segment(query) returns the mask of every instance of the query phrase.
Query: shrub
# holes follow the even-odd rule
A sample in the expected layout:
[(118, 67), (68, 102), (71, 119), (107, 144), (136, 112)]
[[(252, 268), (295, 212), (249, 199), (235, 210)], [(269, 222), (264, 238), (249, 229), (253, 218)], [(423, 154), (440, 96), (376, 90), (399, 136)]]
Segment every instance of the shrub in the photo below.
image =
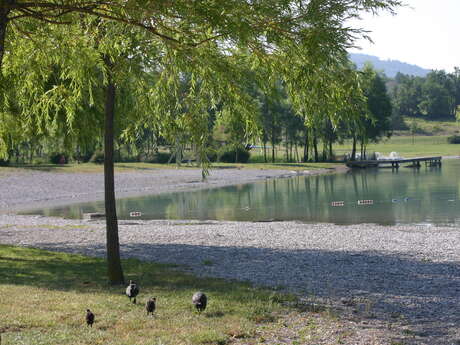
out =
[(104, 152), (100, 151), (95, 151), (91, 157), (89, 161), (89, 162), (99, 164), (103, 164), (104, 162)]
[[(223, 146), (219, 151), (219, 160), (220, 162), (229, 163), (247, 163), (250, 157), (250, 152), (244, 148), (240, 147), (236, 149), (229, 146)], [(237, 162), (236, 160), (237, 157)]]
[(115, 155), (114, 158), (114, 162), (130, 163), (141, 162), (142, 160), (140, 155), (134, 155), (130, 156), (126, 155)]
[(448, 142), (448, 143), (453, 144), (460, 144), (460, 135), (455, 135), (451, 136), (447, 138)]
[[(155, 163), (164, 164), (168, 163), (169, 159), (170, 159), (171, 155), (170, 153), (162, 152), (157, 152), (150, 161), (150, 163)], [(171, 163), (175, 163), (175, 158), (174, 156), (171, 160)]]
[(68, 162), (68, 158), (65, 153), (55, 152), (50, 155), (50, 162), (53, 164), (67, 164)]
[(94, 151), (87, 151), (89, 152), (82, 153), (78, 153), (73, 156), (73, 159), (76, 161), (86, 163), (90, 161), (94, 154)]
[(8, 161), (10, 160), (0, 159), (0, 166), (8, 166), (10, 162)]
[(208, 148), (206, 153), (207, 155), (208, 160), (211, 162), (217, 162), (219, 158), (219, 154), (218, 150), (217, 150), (213, 148)]

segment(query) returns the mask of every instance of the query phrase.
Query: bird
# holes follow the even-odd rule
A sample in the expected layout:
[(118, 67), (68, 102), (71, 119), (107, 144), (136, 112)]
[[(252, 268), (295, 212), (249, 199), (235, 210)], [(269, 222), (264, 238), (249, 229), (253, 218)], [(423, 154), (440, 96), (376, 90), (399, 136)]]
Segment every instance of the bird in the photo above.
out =
[(95, 316), (90, 310), (91, 309), (87, 309), (86, 314), (86, 320), (87, 326), (93, 327), (92, 326), (94, 322)]
[(206, 309), (207, 303), (207, 297), (204, 293), (199, 291), (200, 292), (196, 292), (192, 297), (192, 302), (195, 306), (199, 313), (200, 313)]
[(146, 303), (145, 307), (148, 315), (151, 313), (153, 315), (154, 310), (155, 312), (156, 304), (156, 299), (155, 297), (151, 297)]
[(133, 299), (133, 303), (136, 304), (136, 297), (139, 293), (139, 288), (137, 284), (131, 280), (130, 279), (128, 287), (126, 289), (126, 294), (129, 298), (129, 300)]

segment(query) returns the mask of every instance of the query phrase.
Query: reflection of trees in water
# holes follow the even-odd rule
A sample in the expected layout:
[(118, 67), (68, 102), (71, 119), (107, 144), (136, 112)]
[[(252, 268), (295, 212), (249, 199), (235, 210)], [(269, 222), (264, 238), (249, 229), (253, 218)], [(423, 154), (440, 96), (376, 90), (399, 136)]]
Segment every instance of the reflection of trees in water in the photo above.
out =
[[(427, 216), (442, 222), (448, 221), (453, 222), (459, 217), (460, 211), (459, 193), (460, 187), (460, 178), (458, 174), (460, 162), (456, 165), (445, 164), (442, 169), (434, 168), (409, 169), (401, 167), (398, 173), (389, 169), (360, 170), (342, 174), (304, 177), (300, 176), (283, 179), (270, 179), (257, 183), (191, 192), (186, 192), (132, 199), (120, 199), (118, 211), (121, 217), (128, 218), (131, 211), (141, 211), (146, 218), (205, 219), (236, 220), (296, 219), (307, 221), (317, 221), (342, 223), (375, 222), (390, 224), (400, 221), (417, 222), (425, 220)], [(44, 211), (45, 216), (62, 215), (78, 218), (82, 212), (103, 212), (103, 202), (64, 207)], [(357, 199), (374, 199), (374, 206), (357, 206)], [(331, 207), (331, 201), (345, 201), (345, 207)], [(449, 204), (448, 199), (457, 200)]]

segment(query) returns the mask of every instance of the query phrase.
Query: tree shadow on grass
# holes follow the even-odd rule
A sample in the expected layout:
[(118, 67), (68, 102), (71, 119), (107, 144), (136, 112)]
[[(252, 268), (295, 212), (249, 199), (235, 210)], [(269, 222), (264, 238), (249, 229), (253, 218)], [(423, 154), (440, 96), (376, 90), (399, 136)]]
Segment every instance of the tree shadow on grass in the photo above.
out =
[[(385, 254), (377, 252), (338, 252), (319, 250), (280, 250), (265, 248), (203, 246), (197, 245), (130, 243), (122, 246), (123, 257), (130, 258), (124, 261), (126, 279), (138, 279), (143, 286), (153, 286), (157, 289), (204, 289), (213, 294), (219, 294), (240, 288), (237, 298), (251, 298), (249, 291), (251, 284), (232, 283), (229, 279), (236, 279), (273, 287), (284, 287), (306, 296), (312, 296), (320, 302), (331, 301), (338, 305), (349, 300), (353, 309), (368, 308), (367, 316), (385, 321), (395, 317), (404, 317), (418, 334), (426, 338), (427, 343), (435, 344), (444, 337), (452, 335), (453, 330), (460, 328), (460, 263), (424, 261), (400, 254)], [(83, 283), (88, 281), (100, 286), (105, 284), (105, 260), (92, 257), (67, 255), (31, 251), (27, 258), (15, 247), (9, 249), (13, 254), (0, 256), (0, 268), (4, 282), (12, 284), (75, 289), (75, 281), (81, 281), (82, 286), (76, 288), (86, 292), (88, 288)], [(40, 247), (56, 251), (80, 253), (93, 256), (104, 256), (105, 248), (101, 245), (76, 246), (70, 243), (42, 243)], [(144, 261), (175, 263), (181, 271), (189, 267), (194, 274), (203, 277), (211, 276), (227, 279), (223, 280), (206, 278), (198, 279), (193, 275), (174, 272), (171, 265), (153, 264)], [(213, 262), (205, 266), (204, 262)]]
[(24, 165), (12, 165), (9, 167), (13, 168), (27, 170), (31, 170), (49, 172), (60, 172), (65, 171), (65, 167), (70, 168), (68, 166), (60, 164), (26, 164)]
[[(0, 270), (3, 284), (30, 286), (54, 290), (70, 290), (82, 293), (90, 293), (108, 291), (117, 294), (125, 294), (124, 287), (116, 286), (109, 286), (106, 277), (106, 260), (97, 256), (103, 256), (105, 248), (101, 246), (88, 247), (79, 249), (73, 248), (70, 254), (68, 249), (47, 245), (41, 247), (47, 250), (0, 245)], [(252, 288), (252, 284), (247, 282), (232, 282), (224, 279), (205, 277), (198, 278), (195, 274), (184, 272), (188, 269), (182, 265), (167, 263), (156, 263), (144, 261), (132, 257), (123, 259), (123, 266), (126, 282), (132, 279), (138, 283), (145, 292), (149, 289), (175, 291), (179, 293), (195, 290), (204, 290), (214, 295), (223, 295), (230, 294), (234, 297), (247, 299), (249, 289), (253, 297), (255, 292), (259, 297), (268, 301), (270, 292)], [(92, 255), (90, 256), (76, 254), (77, 251)], [(88, 249), (93, 253), (87, 253)]]

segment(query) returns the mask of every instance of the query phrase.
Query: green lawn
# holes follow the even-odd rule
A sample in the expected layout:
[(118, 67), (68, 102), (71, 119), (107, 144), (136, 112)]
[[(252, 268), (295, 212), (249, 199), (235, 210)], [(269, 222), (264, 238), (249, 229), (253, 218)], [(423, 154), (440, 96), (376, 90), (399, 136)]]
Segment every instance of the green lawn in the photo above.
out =
[[(377, 144), (370, 143), (367, 148), (367, 153), (379, 152), (387, 156), (392, 152), (397, 152), (404, 157), (431, 156), (460, 156), (460, 145), (450, 144), (447, 141), (447, 136), (421, 136), (419, 135), (414, 137), (410, 136), (396, 136), (386, 139)], [(347, 140), (344, 144), (334, 144), (333, 149), (336, 156), (340, 157), (352, 151), (352, 144), (351, 140)], [(260, 150), (253, 150), (251, 157), (251, 161), (263, 162), (263, 152)], [(276, 151), (276, 157), (277, 161), (284, 160), (285, 152), (282, 147), (278, 147)], [(332, 167), (333, 165), (327, 165), (321, 166), (320, 163), (311, 163), (309, 168), (320, 167)], [(275, 164), (266, 163), (268, 165), (273, 165)], [(301, 149), (299, 147), (299, 155)], [(259, 163), (263, 165), (264, 163)], [(277, 164), (282, 165), (282, 163)]]
[[(449, 156), (460, 155), (460, 145), (448, 144), (446, 136), (395, 136), (376, 144), (368, 144), (367, 153), (378, 152), (388, 156), (390, 152), (398, 152), (401, 156), (406, 157), (441, 156)], [(334, 150), (336, 154), (341, 155), (351, 151), (351, 143), (348, 142), (343, 145), (335, 146)]]
[[(14, 165), (7, 167), (0, 167), (0, 176), (19, 172), (22, 170), (33, 170), (54, 172), (75, 173), (103, 173), (103, 164), (86, 163), (80, 164), (72, 163), (64, 165), (47, 164), (33, 165)], [(239, 163), (213, 163), (210, 169), (266, 169), (289, 170), (310, 170), (326, 168), (334, 168), (338, 164), (328, 163), (249, 163), (245, 164)], [(176, 169), (179, 167), (175, 164), (164, 164), (144, 163), (116, 163), (115, 168), (116, 172), (145, 171), (159, 169)], [(196, 165), (183, 164), (178, 168), (189, 169), (198, 169)]]
[[(280, 294), (255, 288), (246, 283), (225, 281), (220, 279), (200, 278), (175, 270), (174, 266), (148, 263), (133, 259), (123, 261), (126, 278), (139, 281), (141, 291), (137, 305), (131, 304), (124, 294), (124, 286), (109, 287), (105, 280), (105, 261), (100, 259), (41, 250), (0, 245), (0, 270), (2, 274), (0, 284), (0, 333), (3, 333), (1, 345), (100, 344), (128, 345), (139, 344), (225, 344), (232, 338), (252, 338), (257, 324), (271, 324), (282, 309), (282, 301), (295, 300), (293, 296)], [(209, 297), (208, 309), (198, 316), (191, 303), (191, 295), (198, 290), (204, 291)], [(157, 297), (157, 310), (154, 317), (147, 317), (144, 308), (144, 302), (151, 296)], [(88, 328), (85, 323), (85, 314), (87, 307), (95, 313), (96, 321), (93, 328)]]
[(440, 120), (433, 120), (420, 118), (404, 117), (404, 121), (409, 129), (402, 131), (396, 131), (395, 134), (398, 135), (405, 135), (407, 136), (411, 134), (410, 128), (415, 125), (415, 130), (416, 134), (433, 135), (441, 135), (446, 136), (458, 134), (460, 131), (460, 122), (455, 121), (450, 119), (448, 120), (444, 119)]

